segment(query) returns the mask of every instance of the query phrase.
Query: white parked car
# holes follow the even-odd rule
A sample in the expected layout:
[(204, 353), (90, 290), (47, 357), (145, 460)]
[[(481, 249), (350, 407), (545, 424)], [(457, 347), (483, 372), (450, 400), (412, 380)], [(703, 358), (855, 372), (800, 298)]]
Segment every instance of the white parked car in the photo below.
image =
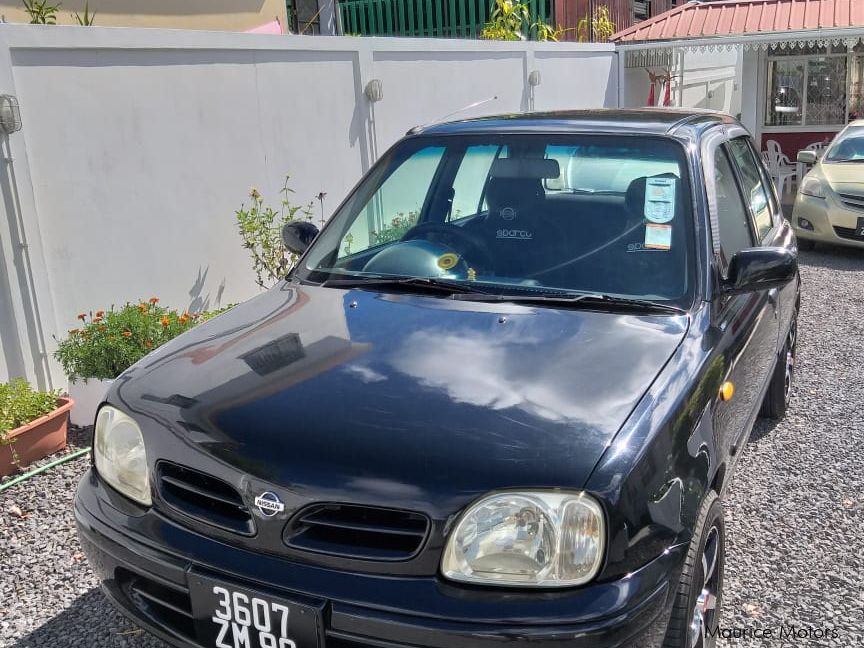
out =
[(855, 120), (836, 136), (820, 159), (815, 151), (799, 151), (797, 158), (799, 162), (815, 165), (801, 183), (794, 205), (792, 222), (801, 249), (812, 249), (817, 241), (864, 248), (864, 120)]

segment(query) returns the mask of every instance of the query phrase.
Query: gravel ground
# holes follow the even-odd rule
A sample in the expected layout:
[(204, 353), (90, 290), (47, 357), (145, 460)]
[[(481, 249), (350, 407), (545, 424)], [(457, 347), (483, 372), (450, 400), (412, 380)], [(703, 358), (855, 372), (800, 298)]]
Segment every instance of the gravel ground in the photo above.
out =
[[(801, 312), (797, 382), (791, 411), (777, 426), (758, 421), (726, 497), (728, 547), (722, 625), (727, 628), (774, 629), (775, 639), (734, 639), (720, 643), (726, 646), (864, 646), (864, 538), (859, 530), (864, 522), (864, 410), (858, 410), (864, 399), (864, 326), (864, 254), (839, 248), (801, 254), (802, 273), (805, 285)], [(71, 510), (74, 487), (89, 463), (86, 457), (61, 466), (0, 494), (0, 648), (99, 646), (166, 648), (115, 612), (103, 598), (77, 544)], [(781, 625), (808, 633), (798, 639), (778, 639)], [(80, 431), (71, 440), (72, 449), (88, 442)]]

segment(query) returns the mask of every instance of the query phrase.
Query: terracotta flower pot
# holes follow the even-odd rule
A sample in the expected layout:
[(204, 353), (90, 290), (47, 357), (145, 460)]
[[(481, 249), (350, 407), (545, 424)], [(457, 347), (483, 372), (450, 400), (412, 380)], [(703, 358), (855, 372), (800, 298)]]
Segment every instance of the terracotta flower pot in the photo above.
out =
[(109, 388), (113, 384), (113, 380), (103, 380), (91, 378), (79, 380), (70, 381), (68, 390), (70, 398), (74, 401), (75, 405), (71, 413), (70, 421), (72, 425), (83, 427), (93, 425), (98, 407), (104, 400)]
[[(12, 475), (21, 466), (25, 466), (30, 463), (61, 450), (66, 447), (69, 414), (74, 402), (71, 398), (59, 398), (57, 402), (58, 406), (54, 411), (27, 424), (8, 432), (6, 436), (6, 441), (13, 441), (12, 445), (0, 444), (0, 476)], [(17, 455), (18, 464), (13, 460)]]

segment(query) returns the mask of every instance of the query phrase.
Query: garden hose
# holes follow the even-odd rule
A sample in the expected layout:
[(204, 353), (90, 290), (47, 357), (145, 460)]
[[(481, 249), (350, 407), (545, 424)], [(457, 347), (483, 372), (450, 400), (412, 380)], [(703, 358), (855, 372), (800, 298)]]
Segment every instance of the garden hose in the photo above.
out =
[(18, 476), (0, 485), (0, 493), (16, 484), (22, 482), (47, 470), (90, 452), (91, 448), (87, 447), (66, 455), (28, 472)]

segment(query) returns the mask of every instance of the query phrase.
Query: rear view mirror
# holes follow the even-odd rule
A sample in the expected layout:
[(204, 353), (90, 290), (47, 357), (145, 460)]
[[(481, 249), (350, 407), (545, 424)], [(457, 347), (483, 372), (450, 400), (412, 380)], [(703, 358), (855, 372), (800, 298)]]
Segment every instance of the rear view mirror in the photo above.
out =
[(283, 242), (288, 250), (298, 255), (304, 253), (319, 232), (318, 228), (314, 224), (307, 221), (288, 222), (283, 226), (282, 233)]
[(775, 288), (783, 286), (790, 282), (796, 275), (798, 270), (797, 259), (793, 253), (785, 248), (777, 247), (743, 249), (735, 254), (730, 261), (728, 271), (728, 277), (724, 283), (723, 288), (727, 294), (737, 294)]
[(809, 164), (815, 164), (818, 160), (818, 156), (816, 152), (811, 150), (800, 150), (797, 155), (797, 161), (802, 163)]

